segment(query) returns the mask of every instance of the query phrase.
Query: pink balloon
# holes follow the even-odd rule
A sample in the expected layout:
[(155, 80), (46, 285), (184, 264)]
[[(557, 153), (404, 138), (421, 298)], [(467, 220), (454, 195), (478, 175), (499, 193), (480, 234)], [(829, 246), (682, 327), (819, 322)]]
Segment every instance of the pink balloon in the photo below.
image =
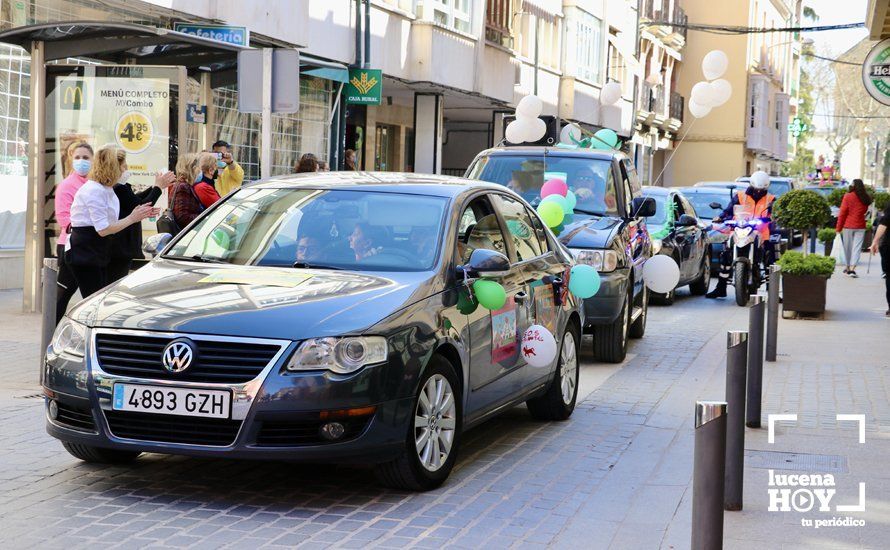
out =
[(541, 197), (543, 198), (553, 194), (558, 194), (564, 197), (567, 195), (568, 187), (566, 183), (561, 179), (557, 178), (553, 178), (544, 183), (541, 190)]

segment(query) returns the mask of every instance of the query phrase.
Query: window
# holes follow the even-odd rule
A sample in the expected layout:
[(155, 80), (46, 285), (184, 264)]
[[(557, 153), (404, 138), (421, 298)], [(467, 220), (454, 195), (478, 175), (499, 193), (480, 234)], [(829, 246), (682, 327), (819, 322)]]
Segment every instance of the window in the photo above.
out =
[(463, 212), (458, 230), (457, 255), (460, 264), (467, 264), (473, 251), (477, 249), (489, 249), (508, 255), (506, 243), (497, 218), (487, 198), (479, 198), (472, 201)]
[(596, 83), (602, 82), (602, 21), (596, 17), (582, 10), (575, 8), (575, 41), (576, 57), (575, 76), (588, 81)]
[(520, 28), (517, 37), (519, 44), (518, 50), (521, 57), (528, 62), (534, 62), (535, 54), (535, 43), (538, 47), (537, 55), (539, 64), (558, 71), (561, 66), (561, 19), (547, 13), (542, 13), (540, 9), (529, 3), (524, 3), (524, 9), (531, 12), (521, 16)]
[(460, 32), (471, 33), (471, 0), (427, 0), (432, 11), (431, 20), (440, 25)]
[(494, 195), (496, 203), (504, 218), (509, 235), (512, 240), (518, 261), (530, 260), (542, 254), (541, 245), (535, 230), (532, 220), (528, 215), (523, 204), (503, 195)]
[(514, 0), (489, 0), (486, 4), (486, 33), (485, 35), (487, 40), (505, 47), (512, 47), (513, 39), (512, 33), (514, 14)]
[(698, 218), (695, 208), (687, 198), (679, 194), (679, 198), (683, 206), (684, 212), (689, 215)]
[(629, 181), (632, 194), (631, 197), (636, 197), (641, 196), (642, 189), (639, 177), (633, 164), (630, 159), (624, 159), (622, 162)]

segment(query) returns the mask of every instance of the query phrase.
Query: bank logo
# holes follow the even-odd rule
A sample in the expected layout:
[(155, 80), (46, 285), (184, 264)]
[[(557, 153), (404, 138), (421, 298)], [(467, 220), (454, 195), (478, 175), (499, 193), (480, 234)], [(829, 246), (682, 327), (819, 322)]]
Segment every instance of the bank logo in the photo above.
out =
[(359, 79), (354, 76), (350, 81), (355, 88), (359, 90), (363, 94), (368, 94), (379, 81), (373, 76), (369, 76), (368, 72), (362, 72)]
[[(831, 473), (793, 474), (777, 473), (772, 469), (768, 469), (768, 490), (769, 501), (768, 512), (791, 512), (806, 513), (810, 512), (835, 513), (865, 512), (865, 482), (858, 482), (858, 501), (854, 504), (840, 504), (834, 498), (837, 493), (837, 482)], [(865, 520), (847, 516), (840, 517), (832, 515), (831, 517), (815, 518), (801, 518), (801, 526), (818, 528), (852, 526), (861, 527), (865, 525)], [(865, 443), (865, 414), (838, 414), (835, 419), (839, 422), (856, 422), (858, 429), (858, 440), (860, 444)], [(775, 424), (779, 421), (797, 421), (797, 414), (769, 414), (768, 419), (768, 443), (773, 444), (775, 440)]]
[(890, 106), (890, 39), (885, 39), (874, 46), (864, 60), (862, 72), (863, 82), (867, 91), (874, 99), (883, 104)]
[(187, 369), (192, 363), (194, 356), (194, 348), (190, 341), (186, 339), (181, 339), (170, 342), (163, 351), (162, 361), (165, 368), (172, 373), (178, 373)]
[(80, 110), (87, 109), (86, 97), (84, 91), (84, 80), (67, 80), (62, 82), (59, 91), (61, 99), (60, 108), (66, 110)]

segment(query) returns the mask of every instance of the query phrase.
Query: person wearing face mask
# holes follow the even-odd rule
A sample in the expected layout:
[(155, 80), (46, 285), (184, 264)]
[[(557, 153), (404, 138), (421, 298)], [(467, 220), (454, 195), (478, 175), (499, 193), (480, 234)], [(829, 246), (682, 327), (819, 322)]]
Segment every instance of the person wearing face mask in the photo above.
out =
[(196, 178), (196, 182), (193, 187), (195, 193), (198, 197), (204, 207), (207, 208), (211, 206), (220, 199), (220, 195), (217, 191), (214, 185), (214, 179), (217, 169), (217, 159), (214, 153), (200, 153), (198, 165), (200, 172), (200, 179)]
[(112, 241), (111, 236), (148, 217), (157, 216), (160, 211), (147, 204), (139, 204), (124, 218), (120, 218), (120, 202), (113, 188), (120, 181), (124, 172), (121, 159), (123, 152), (117, 146), (109, 145), (98, 150), (94, 157), (87, 181), (76, 193), (70, 209), (70, 236), (66, 244), (65, 261), (70, 266), (82, 296), (87, 297), (100, 290), (108, 284), (108, 266), (111, 259)]
[(60, 227), (60, 235), (58, 240), (56, 253), (58, 260), (59, 268), (57, 280), (56, 320), (57, 324), (64, 315), (71, 298), (77, 290), (77, 283), (72, 271), (65, 261), (64, 256), (65, 247), (69, 236), (70, 216), (70, 209), (76, 193), (86, 183), (94, 152), (91, 146), (85, 142), (78, 142), (69, 149), (72, 167), (72, 171), (59, 185), (56, 189), (54, 203), (56, 220)]
[(230, 144), (223, 140), (219, 140), (212, 145), (212, 151), (218, 157), (216, 163), (217, 170), (216, 189), (220, 196), (224, 196), (234, 189), (241, 187), (244, 177), (244, 169), (234, 160)]
[[(137, 206), (145, 204), (153, 206), (164, 190), (170, 187), (176, 181), (173, 173), (165, 170), (156, 175), (154, 185), (136, 194), (128, 181), (131, 177), (126, 160), (125, 152), (119, 148), (117, 156), (122, 171), (121, 178), (113, 188), (114, 192), (118, 199), (120, 206), (119, 218), (123, 219), (130, 215)], [(111, 259), (107, 268), (108, 280), (109, 284), (123, 278), (129, 273), (133, 259), (144, 257), (141, 249), (142, 241), (142, 231), (141, 224), (137, 223), (125, 228), (112, 236)]]

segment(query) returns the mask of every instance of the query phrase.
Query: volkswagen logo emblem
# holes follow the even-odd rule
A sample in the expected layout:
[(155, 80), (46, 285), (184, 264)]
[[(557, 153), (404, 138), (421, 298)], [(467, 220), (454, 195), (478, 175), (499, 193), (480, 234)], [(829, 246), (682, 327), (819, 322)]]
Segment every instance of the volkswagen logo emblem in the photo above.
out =
[(189, 339), (178, 339), (170, 342), (164, 349), (162, 356), (162, 361), (163, 365), (169, 372), (176, 373), (185, 371), (191, 364), (195, 356), (195, 350), (194, 345)]

